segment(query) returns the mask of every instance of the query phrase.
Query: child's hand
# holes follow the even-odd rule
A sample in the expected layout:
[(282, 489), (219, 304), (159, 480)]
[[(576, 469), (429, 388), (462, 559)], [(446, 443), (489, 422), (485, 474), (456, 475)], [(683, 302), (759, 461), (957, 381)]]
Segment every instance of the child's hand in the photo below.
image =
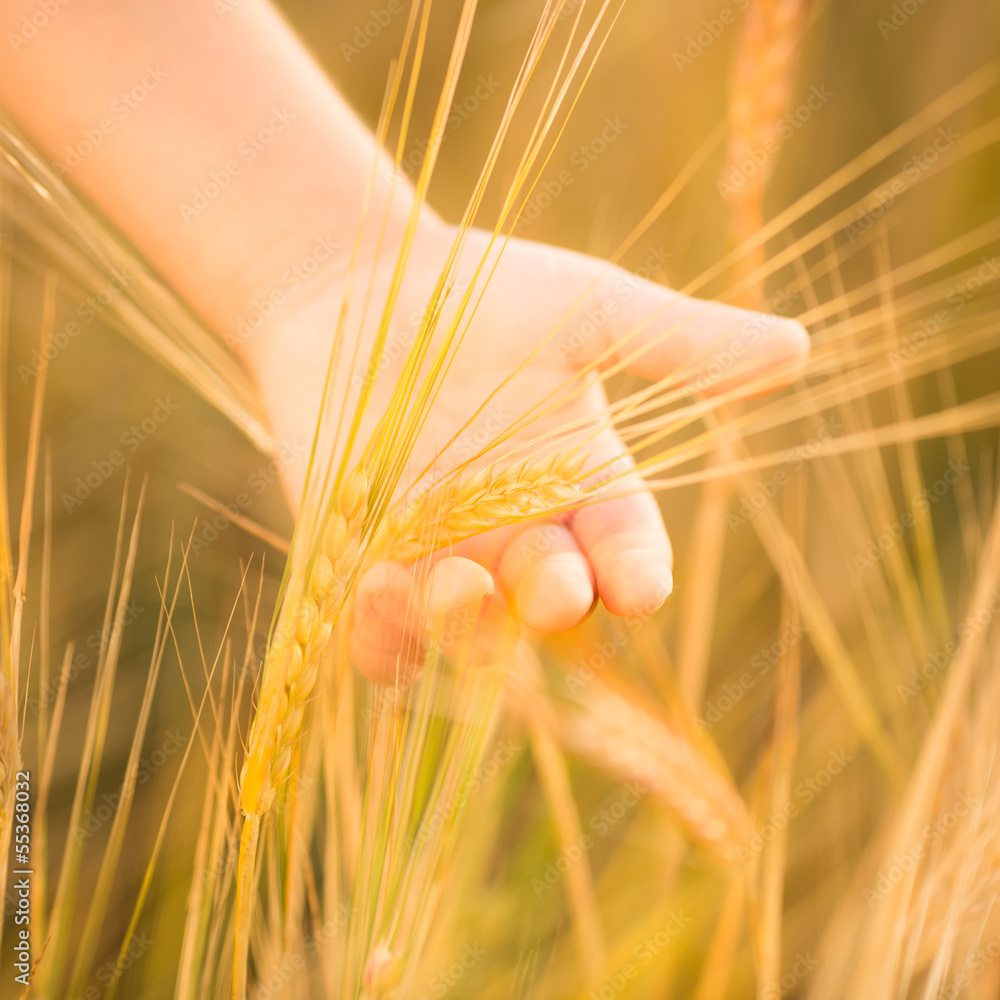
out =
[[(437, 477), (468, 460), (528, 415), (531, 421), (470, 471), (502, 458), (513, 443), (528, 441), (573, 422), (584, 423), (589, 466), (603, 469), (628, 452), (613, 428), (603, 388), (595, 376), (576, 381), (581, 390), (555, 409), (550, 396), (598, 357), (612, 364), (616, 342), (631, 374), (655, 380), (677, 373), (678, 383), (713, 389), (746, 385), (759, 390), (764, 369), (778, 382), (794, 377), (808, 353), (808, 337), (798, 323), (692, 299), (632, 276), (602, 261), (554, 247), (513, 239), (506, 246), (418, 440), (400, 486), (412, 486), (452, 438), (459, 437), (434, 464)], [(438, 565), (423, 599), (442, 608), (478, 607), (494, 585), (526, 625), (547, 633), (569, 629), (584, 619), (598, 595), (612, 613), (627, 616), (646, 614), (658, 608), (672, 588), (670, 545), (657, 503), (635, 474), (615, 480), (612, 497), (565, 515), (481, 534), (440, 555), (461, 556)], [(240, 345), (258, 382), (278, 440), (311, 439), (344, 290), (343, 272), (333, 268), (337, 280), (318, 275), (302, 286), (298, 300)], [(358, 582), (355, 605), (354, 652), (362, 668), (374, 678), (392, 679), (399, 650), (420, 648), (414, 612), (413, 569), (381, 563)], [(456, 232), (427, 214), (408, 263), (385, 354), (358, 440), (366, 442), (388, 401)], [(344, 362), (333, 396), (352, 414), (396, 258), (396, 247), (382, 253), (356, 372), (348, 378)], [(440, 339), (489, 243), (490, 233), (469, 232), (458, 283), (437, 329)], [(344, 357), (350, 356), (370, 268), (361, 268), (354, 286)], [(288, 494), (293, 506), (298, 501), (305, 473), (304, 462), (286, 469)]]

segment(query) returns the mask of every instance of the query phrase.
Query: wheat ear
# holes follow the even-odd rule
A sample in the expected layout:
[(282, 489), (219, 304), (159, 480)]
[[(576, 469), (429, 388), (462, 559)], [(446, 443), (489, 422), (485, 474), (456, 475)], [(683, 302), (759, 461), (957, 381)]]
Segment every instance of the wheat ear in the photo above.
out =
[(319, 662), (347, 594), (347, 583), (358, 566), (361, 526), (367, 509), (368, 485), (364, 473), (358, 468), (346, 477), (333, 510), (329, 513), (320, 550), (315, 556), (301, 600), (273, 639), (265, 668), (265, 679), (250, 736), (249, 746), (241, 777), (241, 805), (246, 815), (261, 814), (270, 808), (279, 785), (288, 777), (306, 706), (316, 680)]
[[(294, 617), (294, 628), (280, 629), (269, 651), (264, 683), (241, 777), (241, 806), (247, 815), (262, 814), (270, 807), (279, 784), (287, 779), (307, 700), (315, 683), (319, 660), (347, 596), (347, 584), (359, 562), (361, 526), (368, 508), (368, 482), (362, 470), (356, 469), (346, 478), (333, 511), (329, 515), (320, 552), (315, 556), (305, 590)], [(540, 461), (526, 461), (505, 469), (490, 467), (464, 480), (455, 478), (430, 491), (394, 517), (386, 518), (367, 556), (409, 562), (478, 533), (570, 505), (581, 497), (578, 482), (586, 459), (556, 456)]]
[(732, 862), (737, 860), (750, 832), (750, 821), (744, 802), (731, 782), (713, 766), (686, 737), (607, 686), (593, 680), (579, 696), (578, 709), (561, 714), (560, 736), (568, 748), (623, 779), (635, 782), (661, 802), (678, 818), (690, 835), (724, 861)]
[[(729, 113), (730, 139), (726, 174), (729, 178), (733, 233), (737, 244), (742, 242), (759, 230), (763, 219), (763, 194), (780, 145), (779, 123), (789, 103), (795, 66), (801, 39), (807, 0), (752, 0), (745, 16), (742, 38), (736, 62)], [(742, 259), (740, 277), (758, 272), (764, 262), (764, 249), (762, 245)], [(756, 282), (744, 296), (746, 305), (758, 307), (762, 300), (762, 282)], [(749, 162), (754, 170), (747, 172), (742, 168)], [(761, 150), (766, 157), (760, 162)]]
[(371, 556), (409, 564), (431, 553), (488, 530), (570, 506), (579, 501), (581, 493), (578, 485), (585, 459), (556, 456), (540, 461), (525, 461), (505, 469), (492, 466), (464, 480), (453, 478), (426, 493), (399, 513), (386, 519), (372, 547)]

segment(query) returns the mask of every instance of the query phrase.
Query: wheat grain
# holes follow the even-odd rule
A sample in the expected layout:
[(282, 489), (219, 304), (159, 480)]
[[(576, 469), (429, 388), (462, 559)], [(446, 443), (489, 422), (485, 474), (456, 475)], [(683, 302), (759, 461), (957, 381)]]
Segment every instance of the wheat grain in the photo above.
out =
[(366, 962), (362, 977), (365, 998), (377, 998), (387, 996), (399, 984), (403, 971), (402, 957), (393, 953), (385, 942), (375, 946)]

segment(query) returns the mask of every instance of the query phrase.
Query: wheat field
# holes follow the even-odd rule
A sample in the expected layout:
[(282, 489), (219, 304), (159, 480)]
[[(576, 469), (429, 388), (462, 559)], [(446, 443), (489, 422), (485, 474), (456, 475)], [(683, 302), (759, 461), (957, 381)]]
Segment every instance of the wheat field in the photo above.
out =
[[(1000, 363), (1000, 8), (980, 0), (860, 4), (851, 0), (619, 0), (357, 0), (320, 4), (286, 0), (281, 10), (393, 159), (392, 174), (458, 228), (439, 279), (408, 326), (395, 314), (397, 289), (356, 261), (348, 293), (367, 302), (378, 335), (367, 357), (346, 305), (331, 356), (318, 359), (329, 386), (312, 441), (279, 440), (247, 371), (133, 248), (79, 197), (6, 116), (0, 118), (0, 447), (4, 448), (0, 516), (0, 858), (0, 998), (484, 1000), (950, 1000), (1000, 997)], [(467, 330), (512, 239), (565, 245), (685, 293), (799, 320), (810, 333), (810, 356), (780, 389), (730, 346), (652, 383), (628, 372), (634, 339), (593, 350), (598, 314), (568, 316), (533, 350), (588, 354), (578, 372), (532, 403), (501, 383), (449, 440), (427, 442)], [(451, 608), (454, 564), (434, 557), (499, 528), (533, 524), (531, 562), (550, 551), (553, 523), (641, 480), (655, 492), (674, 545), (672, 594), (645, 613), (619, 617), (598, 603), (582, 624), (550, 636), (520, 625), (517, 600)], [(385, 561), (406, 568), (404, 643), (391, 674), (372, 678), (350, 634), (368, 599), (359, 580)], [(624, 457), (601, 452), (602, 428), (574, 403), (603, 386)], [(309, 466), (294, 517), (281, 473), (297, 460)], [(382, 262), (399, 281), (420, 265), (420, 247)], [(623, 277), (601, 309), (623, 309), (637, 286)], [(240, 0), (213, 0), (219, 19), (240, 17)]]

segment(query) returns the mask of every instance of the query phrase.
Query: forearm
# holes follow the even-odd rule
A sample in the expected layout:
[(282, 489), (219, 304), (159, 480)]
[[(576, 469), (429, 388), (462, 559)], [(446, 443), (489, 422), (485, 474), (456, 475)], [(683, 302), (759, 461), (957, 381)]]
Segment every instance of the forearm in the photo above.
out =
[[(349, 109), (276, 12), (263, 0), (245, 0), (222, 19), (209, 0), (93, 0), (60, 6), (30, 38), (23, 19), (38, 12), (37, 0), (9, 0), (0, 7), (0, 33), (14, 51), (0, 59), (0, 101), (69, 183), (89, 197), (214, 329), (227, 336), (252, 312), (254, 303), (282, 296), (308, 269), (345, 267), (361, 217), (363, 195), (376, 151), (372, 136)], [(391, 227), (399, 231), (413, 203), (410, 187), (399, 185), (393, 197)], [(380, 170), (375, 210), (381, 212), (388, 189)]]

